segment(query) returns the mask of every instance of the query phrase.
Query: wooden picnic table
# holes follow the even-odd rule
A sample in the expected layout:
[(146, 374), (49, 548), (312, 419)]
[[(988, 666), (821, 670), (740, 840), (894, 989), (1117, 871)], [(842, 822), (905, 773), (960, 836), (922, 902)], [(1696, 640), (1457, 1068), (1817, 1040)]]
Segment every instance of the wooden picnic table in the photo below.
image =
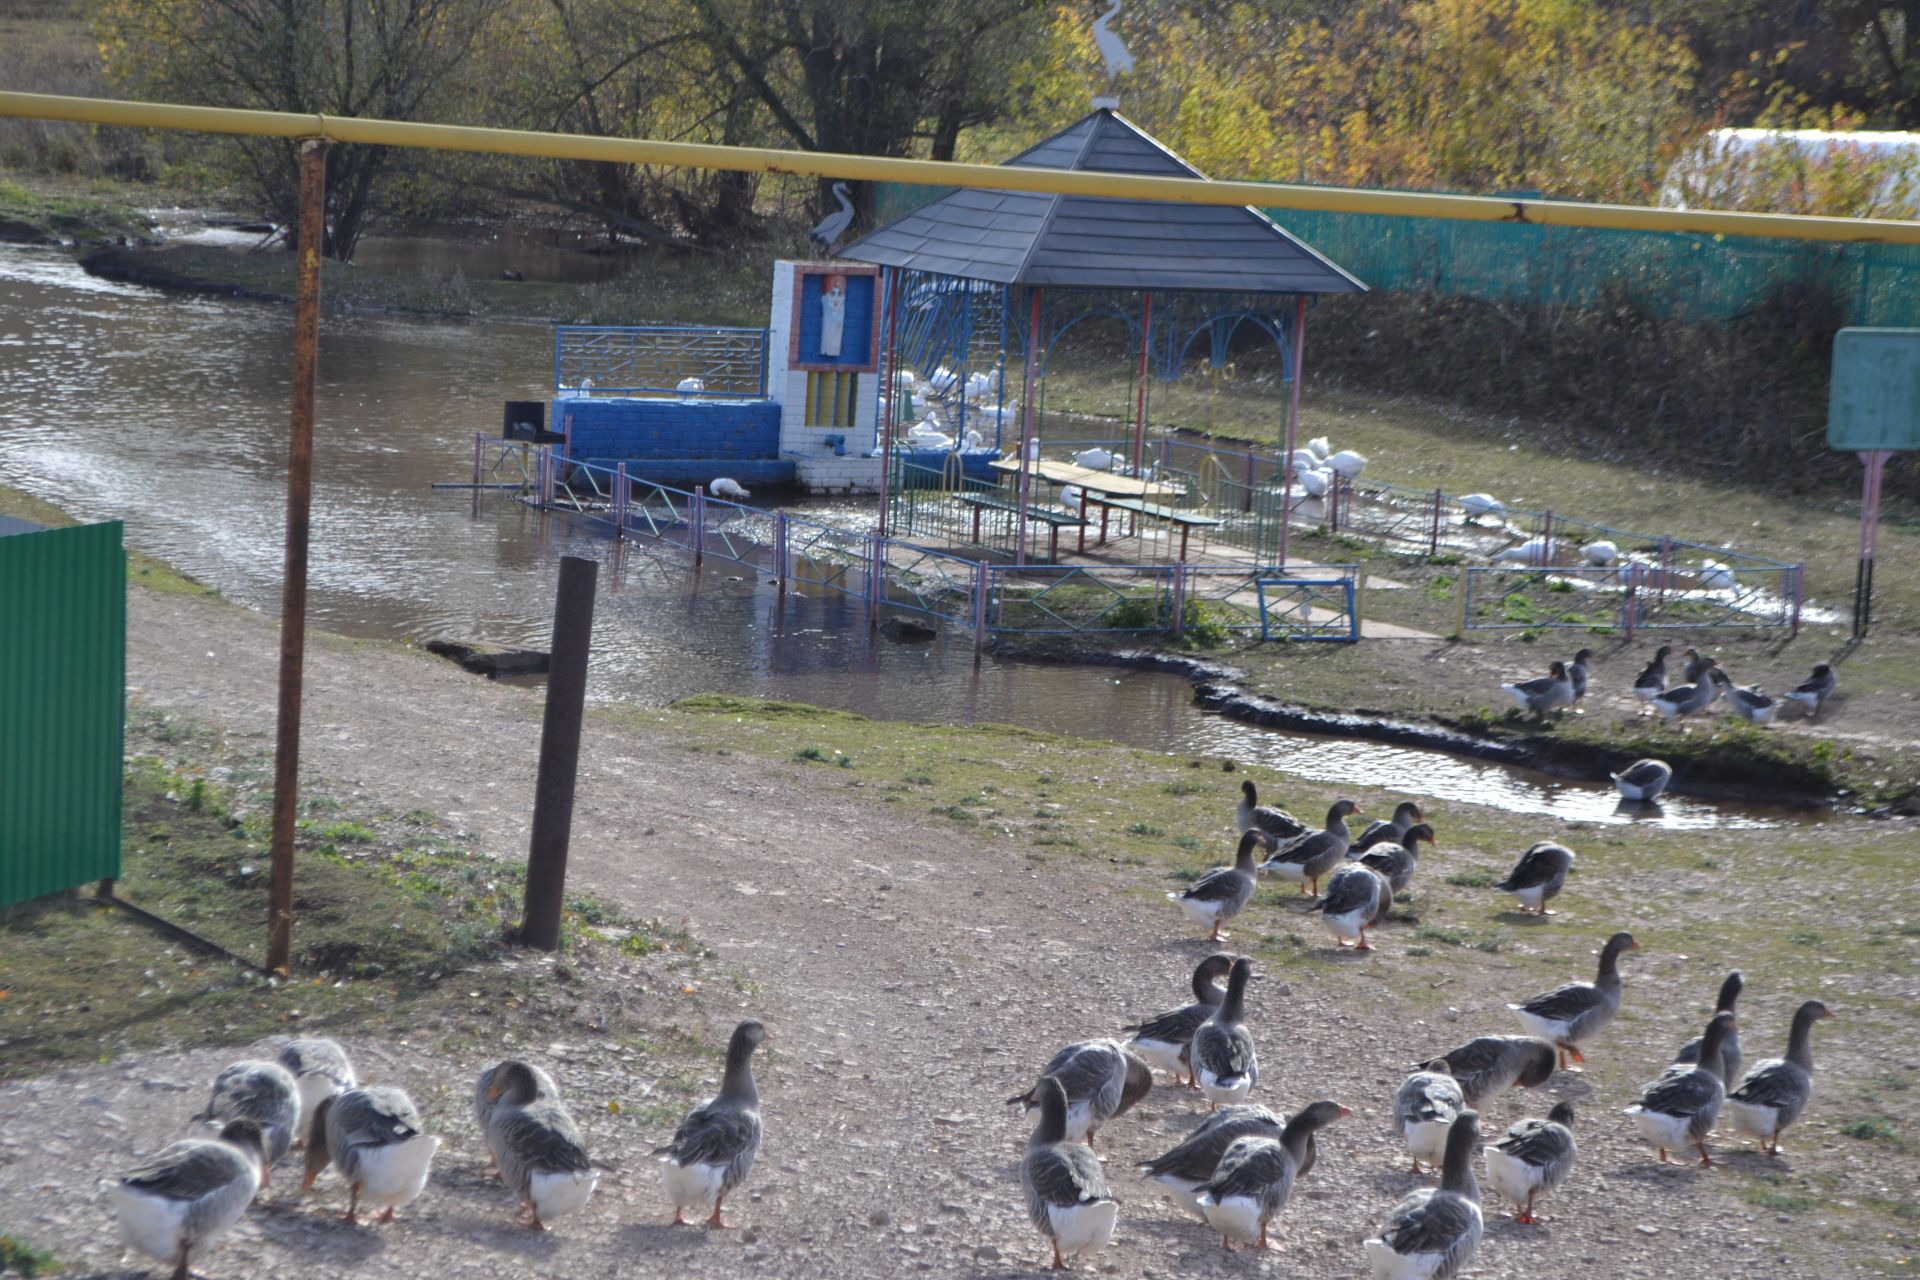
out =
[[(1026, 513), (1027, 518), (1042, 521), (1049, 525), (1049, 560), (1058, 564), (1058, 544), (1059, 532), (1062, 527), (1078, 527), (1082, 529), (1082, 543), (1084, 547), (1084, 529), (1087, 522), (1084, 513), (1078, 516), (1067, 514), (1049, 507), (1030, 505)], [(992, 510), (1018, 514), (1018, 504), (989, 494), (973, 492), (956, 495), (958, 501), (972, 508), (972, 540), (975, 545), (981, 545), (981, 519), (983, 510)]]
[(1183, 491), (1176, 486), (1159, 484), (1138, 478), (1046, 459), (1031, 460), (1023, 469), (1019, 460), (1014, 458), (1003, 458), (990, 461), (989, 466), (1002, 473), (1016, 476), (1024, 469), (1041, 478), (1058, 485), (1073, 485), (1083, 490), (1104, 493), (1117, 497), (1141, 499), (1178, 497)]
[[(1178, 561), (1184, 563), (1187, 559), (1189, 535), (1194, 528), (1208, 529), (1221, 526), (1224, 522), (1221, 518), (1207, 516), (1164, 505), (1108, 496), (1096, 496), (1083, 490), (1081, 504), (1083, 517), (1087, 504), (1100, 507), (1100, 529), (1097, 546), (1107, 542), (1108, 519), (1110, 511), (1116, 509), (1162, 521), (1179, 528), (1181, 533)], [(1083, 526), (1080, 542), (1082, 551), (1085, 546), (1085, 532)]]

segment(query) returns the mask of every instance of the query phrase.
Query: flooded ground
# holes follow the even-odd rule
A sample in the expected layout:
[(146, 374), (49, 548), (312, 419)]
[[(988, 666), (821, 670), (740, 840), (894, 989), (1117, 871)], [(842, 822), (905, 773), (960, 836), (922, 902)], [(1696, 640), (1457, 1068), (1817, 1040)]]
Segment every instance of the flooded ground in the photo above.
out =
[[(320, 370), (310, 614), (314, 626), (348, 635), (414, 640), (445, 638), (545, 648), (557, 557), (574, 552), (607, 560), (597, 618), (591, 696), (649, 704), (714, 690), (802, 700), (884, 718), (1008, 723), (1184, 754), (1226, 755), (1316, 781), (1354, 783), (1583, 821), (1629, 822), (1611, 790), (1411, 749), (1277, 733), (1200, 712), (1183, 678), (1100, 668), (974, 661), (971, 639), (955, 634), (921, 646), (870, 638), (842, 599), (788, 599), (736, 565), (710, 565), (699, 575), (675, 555), (613, 550), (604, 540), (506, 501), (489, 501), (476, 521), (465, 495), (429, 489), (466, 471), (474, 432), (498, 435), (502, 400), (544, 397), (551, 382), (551, 331), (544, 326), (440, 321), (358, 314), (324, 321)], [(87, 519), (124, 519), (130, 540), (248, 607), (276, 611), (281, 560), (291, 309), (267, 305), (180, 298), (92, 279), (58, 252), (0, 246), (0, 479)], [(1676, 801), (1649, 818), (1670, 825), (1769, 825), (1806, 819), (1796, 812)]]

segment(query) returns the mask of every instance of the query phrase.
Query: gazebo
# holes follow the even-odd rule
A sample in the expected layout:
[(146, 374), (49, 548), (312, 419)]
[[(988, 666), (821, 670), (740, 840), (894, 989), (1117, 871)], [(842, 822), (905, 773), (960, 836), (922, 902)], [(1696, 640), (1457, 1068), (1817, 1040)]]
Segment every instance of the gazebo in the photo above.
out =
[[(1280, 351), (1288, 391), (1283, 458), (1283, 512), (1291, 508), (1292, 469), (1284, 465), (1295, 446), (1307, 301), (1313, 295), (1364, 292), (1367, 286), (1254, 208), (966, 188), (949, 192), (844, 247), (834, 256), (881, 266), (887, 302), (881, 408), (883, 465), (880, 530), (887, 533), (899, 394), (894, 373), (910, 361), (924, 369), (945, 365), (962, 381), (977, 362), (993, 361), (996, 445), (1005, 411), (1005, 372), (1016, 355), (1023, 361), (1014, 557), (1024, 564), (1034, 466), (1035, 402), (1053, 349), (1076, 324), (1105, 316), (1126, 326), (1135, 356), (1129, 472), (1141, 474), (1146, 432), (1146, 378), (1176, 379), (1195, 344), (1206, 338), (1211, 362), (1222, 365), (1236, 333), (1248, 324), (1265, 333)], [(1115, 111), (1102, 108), (1009, 160), (1008, 165), (1188, 178), (1206, 176)], [(967, 411), (963, 397), (955, 436), (965, 435)], [(1283, 515), (1278, 560), (1287, 559)]]

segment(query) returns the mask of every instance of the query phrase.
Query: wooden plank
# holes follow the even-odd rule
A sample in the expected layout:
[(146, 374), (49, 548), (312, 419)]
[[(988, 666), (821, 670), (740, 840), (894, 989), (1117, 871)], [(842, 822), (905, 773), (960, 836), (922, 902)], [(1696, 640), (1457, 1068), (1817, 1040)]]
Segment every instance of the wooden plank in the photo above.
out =
[[(1047, 459), (1038, 459), (1028, 464), (1032, 474), (1059, 485), (1073, 485), (1089, 493), (1100, 493), (1133, 498), (1169, 498), (1179, 496), (1182, 492), (1178, 487), (1153, 483), (1134, 477), (1116, 475), (1110, 472)], [(1003, 458), (990, 461), (989, 466), (1006, 474), (1016, 475), (1023, 469), (1018, 459)]]

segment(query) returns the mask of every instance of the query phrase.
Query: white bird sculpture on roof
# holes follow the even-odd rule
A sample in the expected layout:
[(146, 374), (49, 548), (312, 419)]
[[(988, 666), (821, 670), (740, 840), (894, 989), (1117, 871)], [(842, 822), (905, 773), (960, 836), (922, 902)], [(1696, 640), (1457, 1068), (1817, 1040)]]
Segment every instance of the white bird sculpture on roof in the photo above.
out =
[(1115, 0), (1111, 8), (1095, 20), (1093, 31), (1095, 43), (1105, 62), (1109, 78), (1130, 72), (1135, 62), (1122, 39), (1110, 29), (1110, 23), (1120, 13), (1122, 6), (1121, 0)]
[(850, 226), (855, 216), (855, 209), (849, 197), (847, 183), (835, 181), (830, 190), (840, 205), (840, 209), (824, 218), (809, 231), (809, 239), (819, 247), (823, 253), (831, 251), (834, 245)]

